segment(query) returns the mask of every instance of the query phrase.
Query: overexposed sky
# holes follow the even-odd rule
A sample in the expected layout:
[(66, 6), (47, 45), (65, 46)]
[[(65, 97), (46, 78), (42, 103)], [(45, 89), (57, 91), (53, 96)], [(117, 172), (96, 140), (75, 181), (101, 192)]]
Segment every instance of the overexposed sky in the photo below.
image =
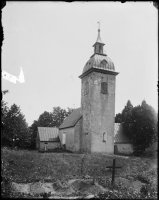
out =
[(76, 108), (80, 107), (81, 99), (81, 79), (77, 77), (82, 74), (83, 67), (93, 53), (93, 45), (97, 39), (98, 27), (97, 21), (100, 21), (101, 35), (101, 39), (105, 44), (104, 49), (109, 58), (114, 62), (115, 68), (119, 74), (116, 78), (116, 92), (115, 113), (120, 113), (126, 104), (127, 100), (130, 100), (134, 106), (141, 104), (143, 99), (157, 110), (158, 95), (157, 94), (158, 68), (158, 20), (157, 16), (158, 12), (151, 2), (128, 2), (124, 3), (116, 2), (75, 2), (71, 3), (59, 2), (44, 2), (7, 2), (6, 6), (2, 11), (2, 23), (4, 34), (4, 38), (2, 46), (2, 69), (15, 76), (19, 76), (21, 66), (23, 70), (25, 79), (25, 83), (13, 83), (2, 78), (2, 90), (8, 89), (10, 93), (5, 95), (4, 99), (10, 107), (14, 103), (20, 106), (22, 113), (24, 114), (29, 125), (35, 120), (45, 111), (51, 112), (54, 106), (59, 106), (63, 108), (71, 107)]

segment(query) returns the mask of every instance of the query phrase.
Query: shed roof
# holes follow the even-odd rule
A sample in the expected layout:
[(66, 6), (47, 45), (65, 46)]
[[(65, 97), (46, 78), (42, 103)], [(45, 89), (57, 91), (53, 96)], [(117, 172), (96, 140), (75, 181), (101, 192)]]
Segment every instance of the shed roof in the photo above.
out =
[(40, 141), (59, 141), (59, 134), (58, 130), (59, 131), (57, 127), (38, 127), (38, 129), (39, 137)]
[(75, 126), (75, 125), (82, 116), (81, 112), (81, 108), (78, 108), (74, 110), (64, 121), (60, 126), (59, 129), (62, 129), (71, 127)]
[(124, 131), (123, 124), (119, 123), (115, 123), (114, 126), (114, 143), (131, 143), (130, 139), (126, 134)]

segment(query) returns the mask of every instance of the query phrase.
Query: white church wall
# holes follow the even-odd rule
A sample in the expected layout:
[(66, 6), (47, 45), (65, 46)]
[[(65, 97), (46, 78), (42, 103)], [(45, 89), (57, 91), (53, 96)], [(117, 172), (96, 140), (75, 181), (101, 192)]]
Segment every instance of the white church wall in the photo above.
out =
[(63, 143), (63, 138), (65, 134), (66, 140), (66, 149), (69, 150), (73, 151), (74, 149), (74, 127), (70, 127), (70, 128), (61, 129), (59, 132), (59, 137), (62, 145)]
[(116, 143), (115, 146), (115, 152), (113, 153), (118, 154), (132, 154), (133, 152), (133, 145), (129, 143), (124, 143), (126, 144), (122, 143)]

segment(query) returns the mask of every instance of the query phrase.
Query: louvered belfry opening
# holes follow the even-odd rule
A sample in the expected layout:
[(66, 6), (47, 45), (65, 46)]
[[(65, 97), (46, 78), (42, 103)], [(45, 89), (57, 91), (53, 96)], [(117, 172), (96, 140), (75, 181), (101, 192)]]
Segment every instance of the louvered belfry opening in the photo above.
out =
[(101, 93), (104, 94), (108, 94), (108, 86), (107, 82), (102, 82), (101, 85)]

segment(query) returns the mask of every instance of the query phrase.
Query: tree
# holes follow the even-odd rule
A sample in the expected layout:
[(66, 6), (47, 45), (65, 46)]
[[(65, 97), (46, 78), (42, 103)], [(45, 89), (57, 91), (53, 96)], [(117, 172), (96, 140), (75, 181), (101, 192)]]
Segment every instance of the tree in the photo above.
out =
[[(1, 100), (1, 135), (2, 145), (6, 143), (5, 134), (5, 130), (4, 130), (6, 126), (5, 122), (6, 120), (5, 119), (9, 110), (8, 105), (7, 107), (7, 102), (6, 102), (3, 100)], [(4, 95), (10, 91), (6, 90), (4, 91), (2, 91), (2, 95)]]
[(34, 120), (33, 124), (29, 127), (29, 131), (31, 135), (31, 147), (30, 145), (31, 149), (35, 149), (36, 147), (36, 138), (37, 134), (38, 122), (37, 120)]
[(157, 114), (153, 108), (153, 107), (147, 104), (145, 100), (140, 103), (142, 104), (133, 108), (129, 113), (125, 121), (124, 122), (124, 127), (132, 142), (133, 142), (134, 150), (135, 152), (140, 151), (141, 154), (147, 147), (148, 147), (152, 144), (156, 137), (157, 133)]
[(133, 108), (133, 106), (130, 100), (128, 100), (126, 105), (122, 111), (121, 113), (116, 114), (115, 119), (115, 123), (124, 123), (130, 121), (131, 123), (131, 112)]
[(6, 117), (9, 110), (8, 105), (7, 107), (7, 102), (6, 102), (3, 100), (1, 100), (1, 129), (4, 125), (5, 121), (5, 117)]
[(122, 114), (121, 118), (122, 116), (122, 122), (126, 122), (130, 121), (131, 123), (131, 113), (133, 109), (133, 106), (130, 100), (128, 100), (126, 105), (122, 111), (121, 116)]
[(116, 113), (115, 119), (115, 123), (122, 123), (122, 115), (123, 114), (119, 113), (117, 115)]
[(15, 141), (17, 146), (21, 147), (25, 147), (29, 145), (30, 143), (30, 136), (28, 130), (28, 126), (26, 122), (25, 117), (21, 112), (20, 107), (19, 107), (15, 104), (13, 104), (9, 110), (5, 118), (5, 128), (4, 130), (5, 140), (9, 146), (13, 145), (13, 141)]
[(53, 121), (55, 125), (56, 123), (57, 128), (58, 127), (61, 125), (65, 118), (69, 116), (74, 109), (70, 108), (66, 108), (69, 110), (67, 112), (66, 110), (59, 107), (53, 107), (53, 113), (52, 111), (53, 117)]
[(9, 93), (9, 90), (4, 90), (3, 92), (2, 90), (2, 95), (6, 95), (4, 94)]
[(55, 122), (54, 124), (53, 119), (52, 113), (50, 113), (46, 111), (40, 115), (38, 121), (38, 125), (42, 127), (51, 127), (55, 126)]

